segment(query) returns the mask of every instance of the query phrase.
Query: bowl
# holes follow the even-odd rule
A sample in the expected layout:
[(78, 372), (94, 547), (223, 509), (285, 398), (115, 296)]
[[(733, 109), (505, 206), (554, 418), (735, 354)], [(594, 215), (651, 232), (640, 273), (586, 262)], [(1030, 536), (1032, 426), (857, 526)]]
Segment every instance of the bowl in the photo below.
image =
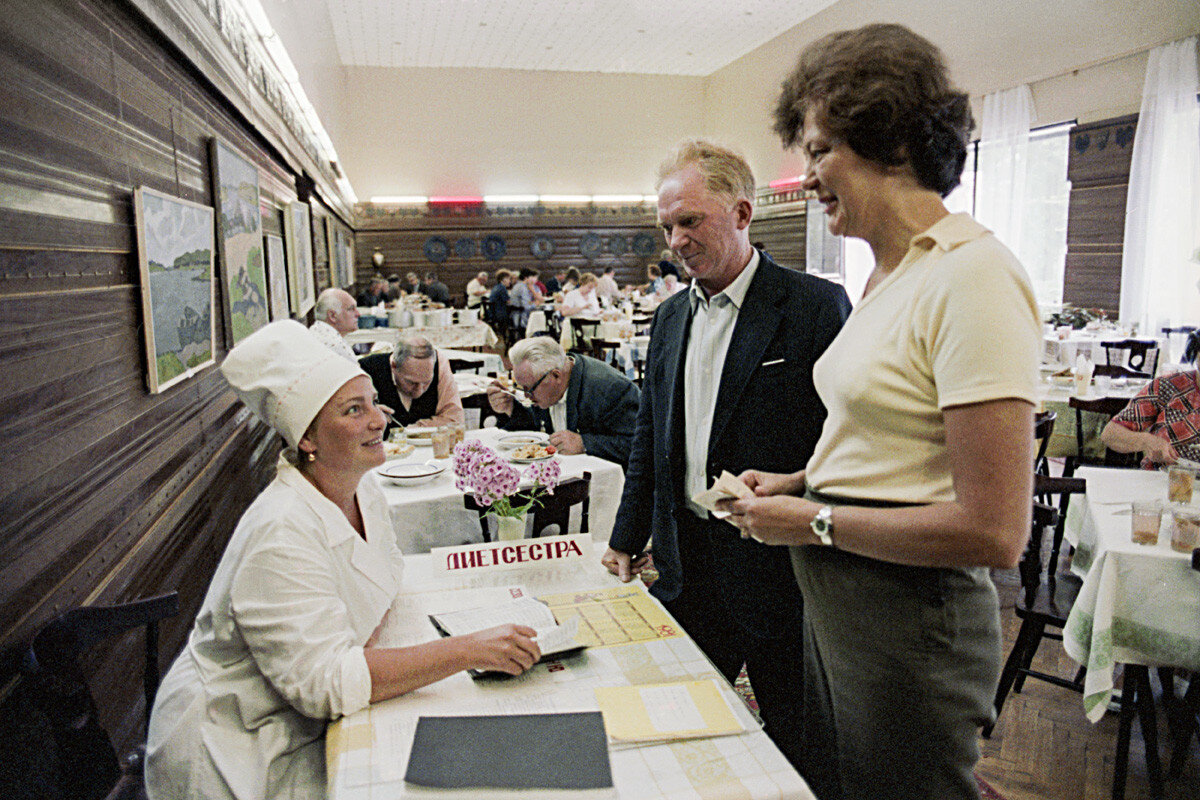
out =
[(396, 485), (403, 486), (413, 486), (427, 483), (443, 473), (447, 466), (426, 462), (404, 462), (392, 464), (385, 464), (377, 469), (377, 473), (386, 480)]
[(549, 440), (549, 436), (545, 433), (534, 431), (525, 431), (503, 435), (497, 441), (497, 447), (507, 450), (533, 444), (540, 445), (545, 445)]

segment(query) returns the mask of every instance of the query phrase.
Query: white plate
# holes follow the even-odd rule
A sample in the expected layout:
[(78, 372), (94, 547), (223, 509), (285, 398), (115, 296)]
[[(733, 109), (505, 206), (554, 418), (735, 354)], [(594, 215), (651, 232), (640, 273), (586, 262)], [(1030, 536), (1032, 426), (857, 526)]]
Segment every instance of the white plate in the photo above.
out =
[(404, 462), (393, 464), (385, 464), (377, 469), (377, 473), (383, 478), (394, 484), (401, 486), (413, 486), (425, 483), (442, 474), (447, 469), (445, 465), (436, 464), (425, 462)]
[(545, 445), (549, 440), (549, 435), (541, 432), (533, 431), (526, 431), (522, 432), (515, 432), (499, 437), (496, 445), (502, 449), (512, 449), (530, 444)]
[(404, 429), (407, 436), (425, 438), (432, 438), (433, 434), (436, 430), (436, 427), (415, 426), (411, 426)]
[(520, 458), (513, 456), (508, 457), (512, 463), (526, 464), (548, 460), (554, 458), (556, 454), (547, 454), (547, 455), (535, 458)]

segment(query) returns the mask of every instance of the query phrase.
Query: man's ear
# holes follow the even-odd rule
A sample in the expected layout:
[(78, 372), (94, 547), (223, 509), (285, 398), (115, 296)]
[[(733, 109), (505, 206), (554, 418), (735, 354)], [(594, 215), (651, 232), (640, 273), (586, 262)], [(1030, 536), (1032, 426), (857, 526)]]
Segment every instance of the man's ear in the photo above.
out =
[(739, 198), (735, 203), (735, 210), (737, 217), (737, 226), (739, 230), (748, 228), (753, 216), (753, 207), (750, 201), (744, 198)]

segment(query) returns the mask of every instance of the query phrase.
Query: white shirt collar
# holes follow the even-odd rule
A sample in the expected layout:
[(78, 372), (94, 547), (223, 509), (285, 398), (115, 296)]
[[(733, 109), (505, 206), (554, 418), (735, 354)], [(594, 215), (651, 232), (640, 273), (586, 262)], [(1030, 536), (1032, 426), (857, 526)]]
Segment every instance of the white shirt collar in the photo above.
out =
[(752, 256), (739, 275), (723, 290), (710, 298), (706, 298), (698, 280), (693, 279), (690, 289), (689, 300), (693, 314), (700, 303), (710, 304), (717, 296), (725, 295), (736, 309), (740, 309), (760, 262), (760, 254), (756, 248), (752, 248)]

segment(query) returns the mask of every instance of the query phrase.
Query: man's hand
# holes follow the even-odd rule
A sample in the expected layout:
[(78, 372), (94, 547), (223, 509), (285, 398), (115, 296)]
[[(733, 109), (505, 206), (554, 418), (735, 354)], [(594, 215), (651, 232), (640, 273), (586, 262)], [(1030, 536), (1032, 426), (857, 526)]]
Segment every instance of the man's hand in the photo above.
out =
[(774, 473), (755, 470), (746, 470), (737, 477), (753, 490), (757, 497), (785, 494), (800, 495), (804, 489), (804, 471), (793, 473)]
[(552, 434), (549, 438), (549, 443), (555, 447), (559, 452), (565, 455), (582, 454), (585, 452), (583, 440), (578, 433), (571, 431), (560, 431)]
[(628, 582), (643, 571), (649, 563), (649, 556), (643, 553), (634, 558), (629, 554), (609, 547), (602, 557), (601, 562), (611, 573), (617, 575), (622, 582)]
[(494, 381), (487, 386), (486, 393), (489, 404), (493, 411), (500, 414), (511, 415), (513, 407), (513, 397), (498, 381)]

